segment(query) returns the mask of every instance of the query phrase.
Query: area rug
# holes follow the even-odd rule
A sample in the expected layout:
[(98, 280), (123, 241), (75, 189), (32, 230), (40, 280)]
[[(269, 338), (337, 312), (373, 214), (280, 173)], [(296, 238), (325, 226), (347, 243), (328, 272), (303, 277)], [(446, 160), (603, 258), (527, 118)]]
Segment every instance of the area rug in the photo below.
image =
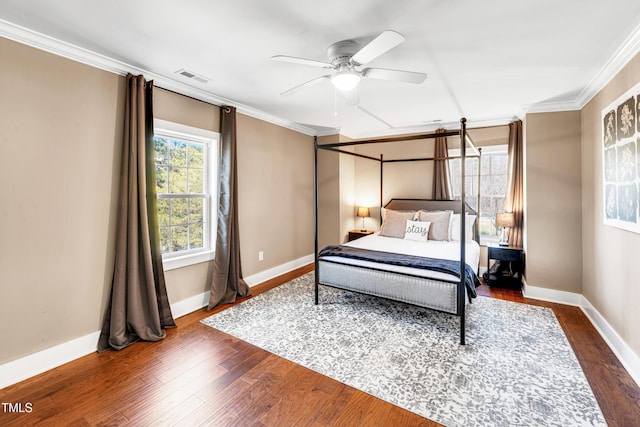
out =
[(447, 426), (605, 426), (606, 422), (576, 358), (554, 314), (550, 309), (483, 297), (476, 298), (467, 311), (467, 345), (459, 346), (459, 317), (381, 299), (325, 287), (320, 287), (320, 305), (313, 305), (313, 272), (202, 320), (206, 324), (301, 365), (424, 417)]

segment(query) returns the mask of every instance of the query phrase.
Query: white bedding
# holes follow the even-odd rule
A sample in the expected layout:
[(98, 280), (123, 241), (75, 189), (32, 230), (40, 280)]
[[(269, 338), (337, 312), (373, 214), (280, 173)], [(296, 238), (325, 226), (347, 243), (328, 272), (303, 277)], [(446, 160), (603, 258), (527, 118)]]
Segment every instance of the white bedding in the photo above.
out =
[[(352, 241), (345, 244), (352, 247), (410, 255), (459, 261), (460, 257), (460, 241), (433, 241), (421, 242), (389, 237), (380, 236), (376, 233)], [(339, 263), (379, 269), (384, 271), (395, 272), (440, 280), (458, 281), (460, 279), (450, 274), (433, 271), (378, 263), (339, 257), (324, 257), (323, 259), (334, 261)], [(473, 240), (466, 243), (466, 262), (477, 272), (480, 255), (480, 248), (477, 242)]]

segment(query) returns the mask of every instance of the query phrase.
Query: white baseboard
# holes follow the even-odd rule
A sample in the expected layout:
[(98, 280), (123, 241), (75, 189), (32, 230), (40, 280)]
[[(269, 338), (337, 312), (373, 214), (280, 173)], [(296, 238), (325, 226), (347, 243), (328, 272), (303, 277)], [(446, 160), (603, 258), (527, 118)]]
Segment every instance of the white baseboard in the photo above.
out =
[[(0, 365), (0, 389), (19, 382), (89, 354), (97, 351), (97, 345), (101, 331), (97, 331), (86, 335), (60, 344), (7, 363)], [(313, 262), (313, 255), (309, 255), (245, 278), (249, 285), (253, 286)], [(178, 318), (207, 306), (209, 302), (210, 291), (171, 304), (171, 310), (174, 318)]]
[(172, 314), (174, 318), (178, 318), (207, 306), (209, 302), (210, 296), (210, 291), (208, 291), (198, 295), (179, 301), (170, 305)]
[(581, 294), (557, 290), (539, 287), (531, 286), (525, 282), (523, 286), (523, 295), (527, 298), (535, 299), (568, 305), (577, 306), (581, 305), (582, 296)]
[(620, 361), (624, 367), (636, 383), (640, 386), (640, 358), (624, 341), (620, 336), (609, 324), (606, 320), (583, 295), (582, 300), (581, 309)]
[(314, 255), (312, 254), (297, 259), (264, 271), (258, 273), (244, 278), (248, 285), (252, 287), (256, 285), (279, 276), (311, 263), (314, 262)]
[(12, 361), (0, 365), (0, 389), (19, 382), (84, 356), (93, 352), (97, 351), (97, 345), (101, 331), (97, 331), (86, 335)]

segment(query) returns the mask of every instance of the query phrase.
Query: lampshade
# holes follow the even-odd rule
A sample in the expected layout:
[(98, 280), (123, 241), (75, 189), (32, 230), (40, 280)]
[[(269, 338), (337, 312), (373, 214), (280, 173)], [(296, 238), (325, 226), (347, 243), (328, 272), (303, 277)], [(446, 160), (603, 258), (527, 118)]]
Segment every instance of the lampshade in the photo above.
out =
[(514, 219), (514, 214), (512, 213), (499, 213), (496, 215), (496, 219), (495, 223), (497, 227), (507, 227), (512, 228), (514, 225), (515, 220)]
[(332, 83), (336, 89), (343, 91), (349, 91), (355, 88), (358, 84), (360, 80), (360, 75), (355, 71), (348, 68), (341, 68), (330, 78)]
[(358, 207), (357, 210), (357, 217), (363, 217), (361, 218), (369, 217), (370, 215), (370, 209), (367, 207)]

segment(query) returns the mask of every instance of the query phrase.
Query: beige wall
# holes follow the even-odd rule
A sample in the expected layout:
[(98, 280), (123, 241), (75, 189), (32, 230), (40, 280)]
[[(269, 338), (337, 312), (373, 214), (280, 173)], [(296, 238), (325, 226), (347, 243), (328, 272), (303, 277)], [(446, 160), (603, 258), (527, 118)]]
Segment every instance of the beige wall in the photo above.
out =
[[(339, 160), (340, 176), (340, 239), (339, 243), (345, 243), (348, 239), (348, 231), (355, 229), (360, 229), (362, 226), (362, 219), (359, 217), (356, 225), (355, 176), (355, 157), (348, 155), (341, 155)], [(370, 217), (365, 220), (365, 225), (369, 230)]]
[(640, 358), (640, 312), (638, 305), (640, 298), (640, 280), (637, 272), (637, 268), (640, 251), (640, 234), (634, 233), (603, 224), (602, 151), (602, 110), (624, 93), (640, 81), (640, 55), (637, 55), (605, 88), (584, 107), (581, 113), (582, 123), (582, 192), (583, 287), (582, 292), (587, 299)]
[(527, 285), (577, 293), (581, 293), (582, 287), (581, 188), (580, 129), (581, 120), (579, 110), (570, 112), (529, 114), (525, 118), (524, 132), (525, 162), (525, 226), (526, 279)]
[(99, 330), (112, 276), (117, 178), (119, 165), (118, 145), (121, 138), (124, 95), (124, 78), (0, 38), (0, 179), (3, 184), (0, 188), (0, 339), (0, 363), (8, 361)]
[(153, 113), (154, 117), (160, 119), (193, 127), (218, 132), (220, 131), (220, 108), (216, 106), (203, 102), (160, 88), (156, 87), (153, 94)]
[[(245, 277), (308, 255), (313, 254), (313, 138), (309, 136), (240, 114), (237, 119), (238, 174), (239, 212), (242, 266)], [(258, 251), (264, 251), (264, 261), (258, 262)]]
[[(340, 208), (339, 202), (340, 186), (339, 154), (319, 149), (318, 156), (318, 222), (318, 245), (319, 250), (328, 245), (334, 245), (340, 242), (340, 221), (338, 213)], [(317, 139), (319, 144), (335, 142), (333, 137), (321, 137)]]
[[(0, 339), (0, 364), (100, 330), (110, 288), (113, 265), (116, 195), (119, 172), (119, 151), (123, 127), (124, 77), (100, 70), (0, 38), (0, 176), (5, 184), (0, 189)], [(311, 137), (243, 115), (238, 115), (239, 201), (243, 273), (248, 276), (311, 254), (313, 249), (313, 146)], [(156, 87), (154, 94), (154, 114), (157, 118), (215, 131), (219, 130), (219, 108)], [(168, 298), (173, 303), (206, 292), (211, 263), (202, 263), (166, 272)], [(264, 251), (264, 261), (258, 262), (258, 250)]]
[[(318, 203), (319, 237), (318, 245), (320, 250), (327, 245), (337, 245), (347, 241), (349, 231), (361, 227), (360, 218), (356, 227), (355, 208), (356, 204), (355, 195), (355, 161), (353, 156), (338, 153), (320, 149), (318, 153)], [(334, 135), (318, 137), (318, 144), (320, 145), (340, 142), (340, 135)], [(353, 151), (352, 147), (343, 147), (343, 151)]]

